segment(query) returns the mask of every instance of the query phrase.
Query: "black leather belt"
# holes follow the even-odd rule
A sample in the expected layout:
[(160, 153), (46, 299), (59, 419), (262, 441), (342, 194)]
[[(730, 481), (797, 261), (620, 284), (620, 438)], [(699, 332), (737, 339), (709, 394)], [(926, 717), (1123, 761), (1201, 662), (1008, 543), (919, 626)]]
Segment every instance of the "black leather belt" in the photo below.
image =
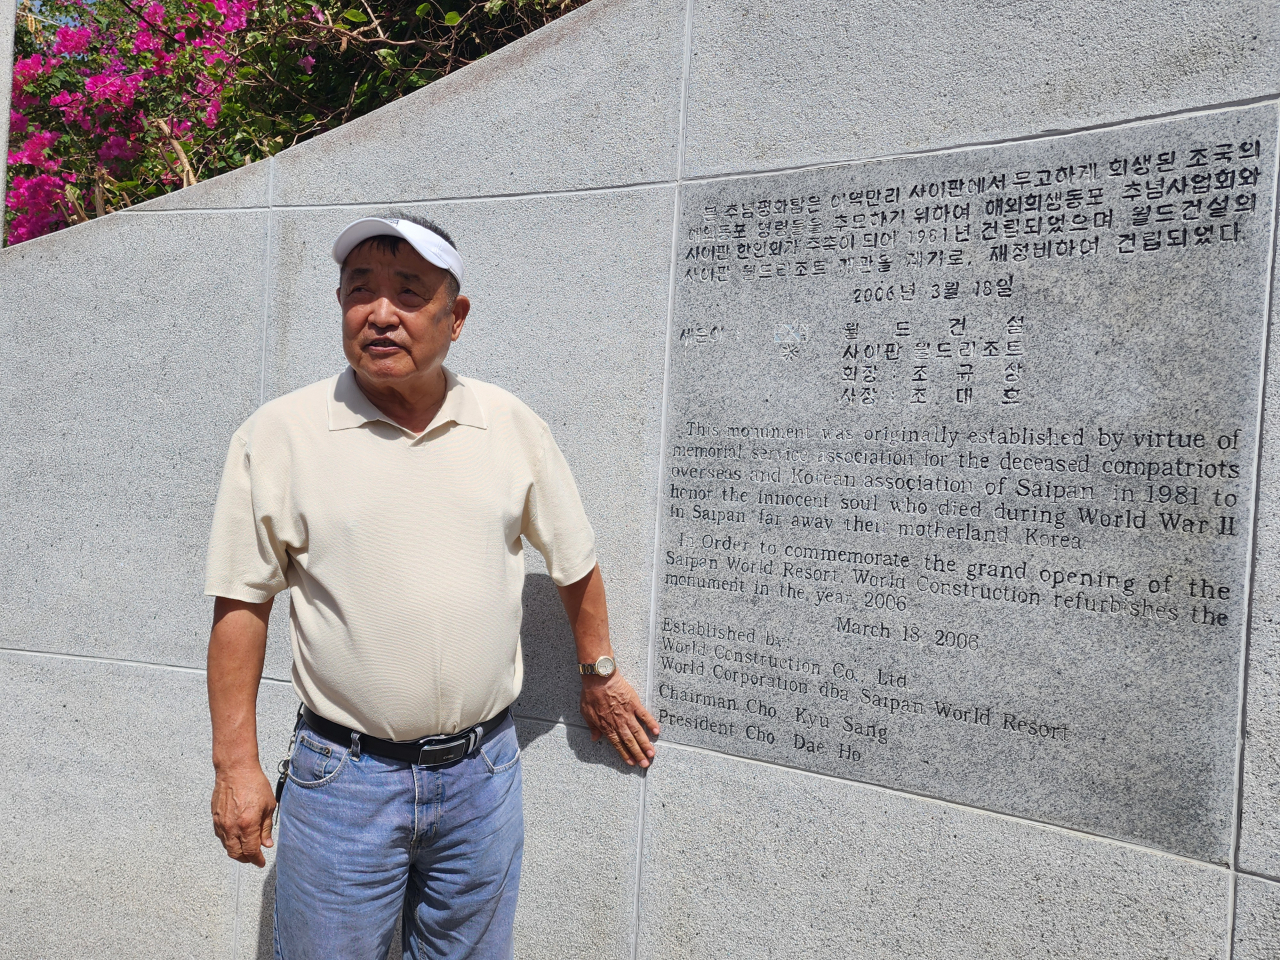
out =
[(413, 741), (390, 741), (364, 734), (323, 718), (307, 707), (302, 706), (302, 717), (307, 726), (322, 736), (344, 745), (352, 742), (353, 735), (358, 735), (359, 752), (426, 767), (439, 767), (454, 763), (468, 756), (478, 747), (485, 735), (497, 729), (510, 714), (509, 706), (488, 720), (455, 734), (428, 737)]

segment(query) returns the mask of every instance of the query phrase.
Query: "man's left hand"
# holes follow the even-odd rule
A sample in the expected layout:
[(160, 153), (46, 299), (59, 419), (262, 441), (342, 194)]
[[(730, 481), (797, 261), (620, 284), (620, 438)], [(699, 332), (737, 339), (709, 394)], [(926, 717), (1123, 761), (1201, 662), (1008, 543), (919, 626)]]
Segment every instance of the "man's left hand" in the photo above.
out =
[(591, 731), (593, 742), (603, 737), (608, 739), (628, 765), (647, 768), (657, 753), (648, 735), (658, 736), (660, 729), (657, 720), (650, 714), (629, 682), (617, 672), (606, 679), (596, 676), (584, 676), (580, 705), (581, 711)]

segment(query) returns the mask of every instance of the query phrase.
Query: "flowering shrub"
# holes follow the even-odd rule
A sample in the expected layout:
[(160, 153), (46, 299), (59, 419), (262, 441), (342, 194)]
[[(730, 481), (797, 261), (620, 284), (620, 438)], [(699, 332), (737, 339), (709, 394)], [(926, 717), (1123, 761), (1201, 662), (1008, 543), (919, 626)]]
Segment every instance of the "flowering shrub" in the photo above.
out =
[(163, 194), (259, 159), (390, 102), (554, 19), (585, 0), (437, 0), (415, 3), (356, 1), (352, 8), (306, 0), (23, 0), (18, 9), (4, 224), (9, 245)]
[(234, 80), (242, 36), (258, 0), (217, 0), (213, 3), (169, 2), (134, 7), (125, 0), (41, 0), (37, 13), (25, 5), (19, 10), (18, 55), (14, 66), (10, 131), (10, 183), (6, 198), (8, 243), (15, 243), (194, 182), (204, 173), (227, 168), (245, 158), (216, 133), (224, 88)]

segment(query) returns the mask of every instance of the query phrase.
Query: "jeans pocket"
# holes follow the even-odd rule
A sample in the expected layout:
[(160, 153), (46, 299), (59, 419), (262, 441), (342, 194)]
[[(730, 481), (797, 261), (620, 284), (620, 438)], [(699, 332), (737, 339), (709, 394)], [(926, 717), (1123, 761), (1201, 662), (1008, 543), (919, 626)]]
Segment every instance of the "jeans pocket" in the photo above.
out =
[(480, 752), (490, 774), (498, 774), (514, 768), (520, 760), (520, 748), (514, 722), (508, 719), (505, 729), (498, 732), (493, 738), (482, 744)]
[(304, 788), (317, 788), (333, 782), (346, 767), (349, 751), (313, 737), (305, 729), (299, 732), (295, 746), (289, 762), (288, 776), (291, 781)]

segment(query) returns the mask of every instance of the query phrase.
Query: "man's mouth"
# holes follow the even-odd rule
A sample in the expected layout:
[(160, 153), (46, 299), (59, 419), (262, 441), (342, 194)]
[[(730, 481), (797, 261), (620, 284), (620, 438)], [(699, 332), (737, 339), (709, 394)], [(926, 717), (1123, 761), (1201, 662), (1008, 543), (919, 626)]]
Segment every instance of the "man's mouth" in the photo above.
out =
[(366, 343), (366, 349), (381, 352), (402, 349), (401, 345), (390, 338), (382, 337), (371, 340)]

